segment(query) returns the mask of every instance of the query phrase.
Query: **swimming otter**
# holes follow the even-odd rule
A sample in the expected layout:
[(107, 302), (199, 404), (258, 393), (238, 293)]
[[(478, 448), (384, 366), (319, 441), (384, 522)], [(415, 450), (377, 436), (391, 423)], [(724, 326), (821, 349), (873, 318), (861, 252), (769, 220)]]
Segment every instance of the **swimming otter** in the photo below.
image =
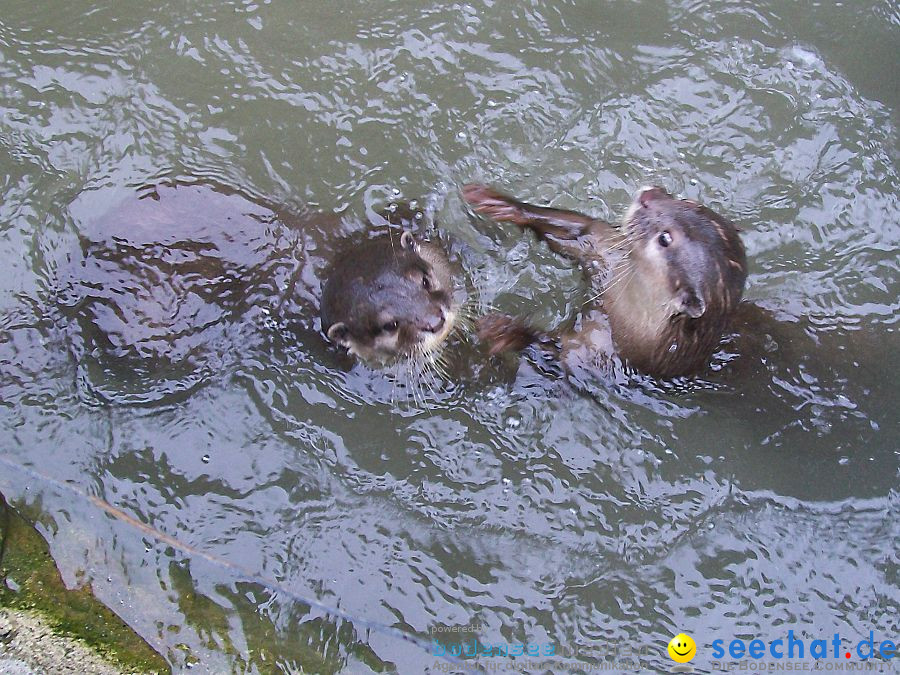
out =
[(322, 329), (330, 340), (347, 349), (349, 353), (370, 361), (386, 361), (398, 357), (428, 356), (437, 350), (455, 327), (459, 307), (454, 300), (454, 282), (451, 265), (443, 248), (434, 243), (417, 239), (408, 229), (399, 233), (388, 230), (369, 240), (347, 247), (336, 256), (328, 272), (322, 294), (321, 309)]
[[(481, 214), (529, 228), (556, 252), (578, 260), (601, 289), (581, 318), (579, 328), (559, 336), (564, 363), (572, 356), (596, 362), (617, 353), (633, 368), (646, 374), (665, 378), (697, 374), (707, 364), (740, 301), (747, 274), (745, 251), (734, 224), (695, 201), (675, 199), (660, 187), (644, 188), (637, 194), (620, 228), (579, 213), (531, 205), (482, 185), (472, 184), (463, 187), (463, 197)], [(519, 348), (545, 337), (521, 320), (492, 314), (480, 321), (479, 336), (490, 345), (491, 354)]]

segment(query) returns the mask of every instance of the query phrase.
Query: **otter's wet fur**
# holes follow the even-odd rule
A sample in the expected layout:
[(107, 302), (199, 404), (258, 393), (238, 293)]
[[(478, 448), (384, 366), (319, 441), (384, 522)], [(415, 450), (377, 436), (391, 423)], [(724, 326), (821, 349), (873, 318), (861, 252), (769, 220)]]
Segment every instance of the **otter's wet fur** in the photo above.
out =
[(442, 247), (438, 244), (418, 239), (408, 229), (401, 232), (389, 230), (363, 242), (354, 243), (338, 253), (327, 273), (321, 304), (322, 328), (330, 340), (346, 349), (351, 354), (371, 362), (385, 362), (436, 352), (456, 326), (459, 308), (454, 300), (454, 280), (451, 265)]
[[(735, 224), (695, 201), (675, 199), (660, 187), (644, 188), (637, 194), (620, 227), (574, 212), (531, 205), (480, 184), (465, 185), (463, 195), (478, 213), (529, 228), (556, 252), (581, 262), (601, 291), (588, 302), (577, 329), (553, 337), (561, 345), (563, 362), (571, 357), (595, 363), (615, 354), (641, 373), (666, 378), (699, 374), (708, 363), (741, 300), (747, 275), (746, 254)], [(519, 318), (491, 315), (480, 322), (479, 334), (492, 353), (520, 349), (530, 343), (548, 338)]]

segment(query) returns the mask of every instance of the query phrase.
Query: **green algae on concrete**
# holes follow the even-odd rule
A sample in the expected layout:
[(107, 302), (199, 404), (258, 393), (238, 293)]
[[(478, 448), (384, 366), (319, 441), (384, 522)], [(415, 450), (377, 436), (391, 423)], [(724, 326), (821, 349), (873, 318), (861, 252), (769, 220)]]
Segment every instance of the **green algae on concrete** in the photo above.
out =
[(0, 608), (7, 608), (13, 613), (19, 611), (29, 616), (38, 614), (45, 625), (56, 635), (78, 639), (105, 660), (127, 672), (148, 673), (169, 673), (170, 668), (163, 658), (114, 613), (96, 599), (88, 586), (70, 590), (66, 589), (45, 541), (36, 530), (13, 509), (0, 494)]
[[(172, 563), (170, 573), (177, 594), (180, 610), (186, 621), (193, 626), (209, 648), (221, 650), (233, 659), (235, 671), (246, 672), (274, 673), (283, 671), (326, 674), (337, 673), (347, 669), (353, 672), (361, 670), (384, 672), (396, 670), (394, 665), (382, 661), (366, 643), (360, 641), (350, 623), (325, 617), (303, 618), (310, 608), (300, 603), (279, 608), (276, 603), (262, 602), (267, 608), (262, 610), (257, 595), (261, 589), (256, 583), (241, 581), (217, 585), (216, 592), (224, 601), (224, 605), (197, 591), (190, 564)], [(235, 618), (239, 620), (248, 648), (237, 649), (230, 636)], [(291, 626), (279, 628), (276, 624)]]

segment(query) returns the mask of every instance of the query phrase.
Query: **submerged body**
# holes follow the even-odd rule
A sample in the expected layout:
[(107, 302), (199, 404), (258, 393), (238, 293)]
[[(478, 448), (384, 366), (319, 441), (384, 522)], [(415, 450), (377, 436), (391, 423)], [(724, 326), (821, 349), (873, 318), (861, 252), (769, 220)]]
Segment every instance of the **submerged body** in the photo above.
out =
[[(108, 188), (82, 194), (70, 206), (70, 216), (77, 225), (80, 241), (61, 264), (55, 295), (56, 319), (78, 368), (77, 378), (93, 398), (120, 403), (153, 403), (192, 391), (265, 345), (274, 325), (290, 340), (304, 339), (311, 350), (321, 341), (317, 319), (326, 289), (340, 290), (331, 282), (343, 259), (352, 268), (373, 272), (355, 292), (359, 301), (380, 286), (394, 287), (395, 293), (379, 295), (384, 311), (395, 311), (398, 322), (416, 299), (413, 293), (396, 287), (399, 278), (374, 273), (394, 269), (393, 259), (383, 254), (393, 243), (399, 250), (405, 241), (404, 255), (427, 263), (436, 287), (432, 302), (444, 312), (419, 334), (398, 341), (393, 351), (402, 356), (412, 349), (435, 352), (457, 324), (451, 292), (443, 303), (438, 292), (453, 286), (447, 257), (440, 245), (419, 241), (398, 229), (422, 220), (401, 207), (366, 225), (332, 213), (297, 216), (237, 193), (205, 184), (161, 184), (140, 189)], [(359, 357), (382, 359), (390, 349), (370, 350), (353, 349)], [(328, 306), (339, 315), (340, 301)], [(364, 235), (369, 240), (352, 248)]]
[[(730, 221), (694, 201), (675, 199), (660, 188), (645, 188), (637, 195), (620, 228), (579, 213), (531, 205), (482, 185), (467, 185), (463, 195), (476, 212), (532, 230), (555, 251), (581, 263), (600, 291), (588, 304), (576, 327), (554, 337), (561, 344), (563, 361), (570, 368), (601, 368), (603, 362), (616, 355), (639, 372), (659, 377), (696, 375), (707, 365), (741, 299), (747, 274), (745, 251), (736, 228)], [(479, 333), (494, 353), (522, 347), (545, 337), (519, 319), (494, 315), (482, 320)]]

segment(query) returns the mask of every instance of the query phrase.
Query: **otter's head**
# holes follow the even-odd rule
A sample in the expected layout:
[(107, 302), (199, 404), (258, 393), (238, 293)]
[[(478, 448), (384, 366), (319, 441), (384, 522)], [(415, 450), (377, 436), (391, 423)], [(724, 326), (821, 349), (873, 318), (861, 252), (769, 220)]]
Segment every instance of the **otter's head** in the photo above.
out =
[[(728, 317), (740, 302), (747, 273), (745, 252), (734, 224), (694, 201), (675, 199), (661, 187), (643, 188), (635, 198), (625, 218), (623, 229), (627, 243), (623, 248), (627, 251), (611, 283), (610, 304), (628, 305), (629, 313), (610, 310), (614, 333), (618, 330), (622, 342), (634, 351), (632, 358), (642, 370), (659, 374), (682, 374), (699, 369), (710, 356), (727, 324)], [(613, 287), (621, 282), (618, 293)]]
[(454, 287), (450, 264), (441, 246), (416, 239), (411, 232), (405, 231), (398, 237), (391, 232), (347, 249), (337, 256), (330, 270), (324, 287), (321, 308), (322, 328), (330, 340), (363, 359), (382, 362), (395, 359), (427, 354), (436, 350), (452, 331), (456, 318), (453, 296)]

